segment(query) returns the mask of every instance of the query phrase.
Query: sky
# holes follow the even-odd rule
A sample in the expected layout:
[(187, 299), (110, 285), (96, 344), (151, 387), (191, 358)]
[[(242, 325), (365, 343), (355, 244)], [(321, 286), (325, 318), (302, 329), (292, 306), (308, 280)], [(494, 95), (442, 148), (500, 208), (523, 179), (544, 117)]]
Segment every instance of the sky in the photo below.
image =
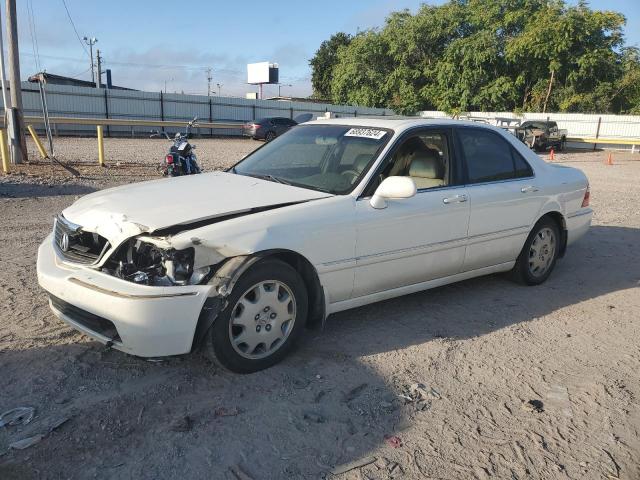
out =
[[(385, 17), (391, 12), (407, 8), (415, 13), (424, 0), (334, 0), (218, 1), (110, 0), (106, 1), (82, 0), (18, 0), (18, 23), (20, 44), (21, 72), (23, 79), (40, 70), (91, 81), (88, 47), (80, 40), (85, 36), (99, 39), (93, 49), (100, 49), (104, 68), (111, 68), (114, 84), (142, 90), (178, 92), (207, 94), (207, 67), (212, 69), (212, 92), (224, 96), (243, 96), (257, 88), (246, 84), (246, 63), (268, 61), (279, 63), (280, 69), (281, 94), (288, 96), (309, 96), (311, 92), (309, 60), (322, 42), (338, 31), (350, 32), (383, 26)], [(591, 0), (589, 5), (595, 9), (618, 10), (627, 17), (627, 44), (640, 46), (640, 0)], [(265, 96), (278, 95), (278, 86), (265, 86)], [(441, 4), (441, 0), (427, 3)]]

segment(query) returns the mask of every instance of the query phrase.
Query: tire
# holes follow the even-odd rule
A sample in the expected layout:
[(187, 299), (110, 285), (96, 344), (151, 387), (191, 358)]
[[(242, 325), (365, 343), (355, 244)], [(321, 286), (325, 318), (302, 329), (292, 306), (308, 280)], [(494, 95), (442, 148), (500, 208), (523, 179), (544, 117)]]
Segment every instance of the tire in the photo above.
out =
[(273, 131), (268, 131), (265, 136), (265, 142), (269, 142), (276, 138), (277, 134)]
[(257, 263), (241, 276), (227, 299), (227, 306), (219, 314), (206, 336), (204, 350), (206, 355), (229, 370), (238, 373), (252, 373), (268, 368), (281, 361), (292, 349), (305, 328), (308, 312), (308, 297), (304, 282), (296, 270), (284, 262), (274, 259), (265, 259)]
[(558, 150), (562, 152), (565, 151), (566, 147), (566, 138), (564, 137), (563, 136), (559, 144), (558, 145)]
[[(511, 273), (513, 279), (519, 283), (527, 285), (538, 285), (546, 281), (553, 270), (557, 260), (560, 247), (560, 232), (557, 223), (552, 219), (548, 217), (544, 217), (538, 221), (530, 233)], [(537, 258), (535, 252), (539, 252)]]

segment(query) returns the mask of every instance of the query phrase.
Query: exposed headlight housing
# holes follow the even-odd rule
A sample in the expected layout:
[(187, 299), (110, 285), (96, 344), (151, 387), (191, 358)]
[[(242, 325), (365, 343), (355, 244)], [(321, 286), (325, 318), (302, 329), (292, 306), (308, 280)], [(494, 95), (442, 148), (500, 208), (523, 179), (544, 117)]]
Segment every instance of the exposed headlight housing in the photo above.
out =
[(178, 250), (172, 248), (164, 249), (152, 243), (139, 239), (134, 238), (122, 245), (111, 257), (102, 269), (108, 273), (125, 280), (140, 284), (159, 286), (194, 285), (204, 282), (208, 277), (211, 271), (210, 267), (199, 268), (194, 271), (194, 247)]
[(188, 282), (191, 285), (195, 285), (199, 284), (204, 283), (205, 279), (209, 279), (208, 278), (212, 272), (212, 268), (208, 266), (202, 267), (194, 270)]

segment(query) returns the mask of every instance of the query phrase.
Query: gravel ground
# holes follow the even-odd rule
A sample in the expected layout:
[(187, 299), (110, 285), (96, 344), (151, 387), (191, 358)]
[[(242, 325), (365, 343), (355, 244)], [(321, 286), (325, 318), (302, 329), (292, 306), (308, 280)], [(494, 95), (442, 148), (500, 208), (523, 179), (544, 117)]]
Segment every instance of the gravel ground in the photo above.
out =
[[(431, 478), (454, 479), (568, 479), (640, 479), (640, 155), (614, 153), (614, 166), (603, 165), (604, 152), (557, 154), (556, 161), (583, 169), (590, 178), (595, 223), (587, 236), (569, 250), (547, 283), (538, 287), (516, 286), (497, 274), (348, 311), (330, 317), (324, 331), (312, 331), (288, 360), (266, 371), (244, 377), (216, 370), (198, 354), (154, 363), (108, 350), (64, 325), (49, 312), (45, 293), (36, 285), (35, 262), (37, 246), (51, 229), (52, 217), (82, 194), (101, 188), (155, 177), (154, 165), (164, 156), (168, 143), (160, 140), (106, 140), (108, 168), (96, 167), (95, 139), (58, 139), (58, 156), (82, 173), (78, 179), (47, 163), (27, 165), (0, 179), (0, 204), (2, 208), (0, 291), (3, 313), (0, 317), (0, 412), (19, 406), (35, 406), (36, 416), (27, 426), (0, 427), (0, 478), (237, 479), (324, 478), (333, 467), (360, 460), (373, 462), (336, 476), (341, 479)], [(206, 170), (228, 166), (260, 144), (249, 140), (197, 140), (199, 160)], [(9, 443), (43, 433), (40, 442), (24, 450), (8, 450)]]

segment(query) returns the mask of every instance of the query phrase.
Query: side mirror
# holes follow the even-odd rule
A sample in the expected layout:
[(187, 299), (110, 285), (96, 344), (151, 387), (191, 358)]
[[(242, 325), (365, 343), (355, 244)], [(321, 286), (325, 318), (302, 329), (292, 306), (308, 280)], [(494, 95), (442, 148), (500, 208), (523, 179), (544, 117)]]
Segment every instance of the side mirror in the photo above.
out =
[(417, 191), (416, 186), (412, 178), (401, 176), (390, 176), (385, 179), (378, 187), (370, 200), (371, 206), (376, 209), (383, 209), (387, 207), (387, 199), (400, 199), (413, 197)]

